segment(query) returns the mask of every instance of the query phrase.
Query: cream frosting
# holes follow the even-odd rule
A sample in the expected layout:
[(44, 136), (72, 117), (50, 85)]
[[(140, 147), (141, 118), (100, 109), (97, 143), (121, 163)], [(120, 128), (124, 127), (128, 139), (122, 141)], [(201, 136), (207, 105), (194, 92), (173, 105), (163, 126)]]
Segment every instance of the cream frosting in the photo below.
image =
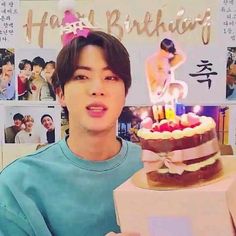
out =
[(176, 130), (171, 132), (169, 131), (160, 132), (156, 131), (152, 132), (151, 131), (150, 129), (142, 128), (138, 131), (138, 136), (144, 139), (169, 139), (173, 138), (176, 139), (180, 139), (184, 137), (190, 137), (196, 134), (202, 134), (215, 128), (216, 126), (215, 121), (210, 117), (202, 116), (198, 118), (200, 119), (200, 125), (197, 126), (192, 128), (190, 127), (188, 127), (182, 130)]

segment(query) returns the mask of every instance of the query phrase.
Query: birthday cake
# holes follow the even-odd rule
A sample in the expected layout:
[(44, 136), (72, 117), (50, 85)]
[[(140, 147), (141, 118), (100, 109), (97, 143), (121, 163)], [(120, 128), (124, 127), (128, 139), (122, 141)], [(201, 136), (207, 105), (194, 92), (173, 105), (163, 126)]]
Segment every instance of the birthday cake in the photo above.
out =
[(203, 116), (199, 116), (193, 113), (188, 113), (171, 120), (164, 119), (157, 123), (152, 122), (151, 118), (148, 118), (142, 122), (142, 127), (138, 132), (138, 136), (140, 137), (143, 153), (142, 158), (148, 182), (151, 185), (162, 184), (186, 186), (198, 183), (200, 181), (208, 180), (212, 178), (220, 172), (223, 167), (219, 158), (219, 149), (214, 120), (210, 117)]

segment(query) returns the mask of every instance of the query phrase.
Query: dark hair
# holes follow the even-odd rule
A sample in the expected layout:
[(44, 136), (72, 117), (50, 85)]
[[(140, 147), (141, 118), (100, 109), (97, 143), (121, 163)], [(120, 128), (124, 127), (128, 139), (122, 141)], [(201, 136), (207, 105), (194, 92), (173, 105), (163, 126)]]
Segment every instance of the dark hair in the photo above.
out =
[(58, 56), (56, 64), (56, 68), (52, 77), (52, 82), (55, 89), (61, 87), (64, 92), (64, 87), (67, 82), (71, 79), (73, 74), (76, 69), (77, 64), (80, 53), (83, 48), (88, 45), (94, 45), (99, 47), (103, 49), (106, 61), (108, 65), (112, 72), (116, 74), (118, 77), (124, 81), (126, 95), (131, 85), (131, 79), (130, 64), (129, 55), (126, 49), (118, 39), (113, 36), (103, 32), (99, 31), (91, 31), (86, 38), (81, 36), (73, 39), (70, 43), (63, 47)]
[(13, 120), (21, 120), (22, 121), (24, 117), (21, 113), (17, 113), (13, 116)]
[(2, 66), (6, 65), (9, 61), (11, 64), (14, 64), (14, 55), (7, 55), (3, 57), (2, 61), (1, 65), (2, 63)]
[(24, 59), (22, 60), (21, 60), (18, 66), (18, 67), (20, 70), (24, 70), (25, 67), (28, 63), (31, 67), (31, 71), (33, 69), (32, 66), (33, 68), (32, 62), (30, 60)]
[(172, 40), (166, 38), (162, 40), (160, 45), (161, 49), (162, 49), (167, 52), (174, 54), (176, 51), (175, 46)]
[(44, 114), (41, 118), (41, 125), (42, 123), (44, 118), (46, 117), (50, 117), (52, 121), (53, 121), (53, 120), (52, 116), (48, 114)]
[(45, 67), (45, 63), (44, 59), (38, 56), (39, 57), (35, 57), (32, 61), (32, 65), (34, 66), (37, 65), (43, 68)]
[(14, 62), (14, 53), (7, 49), (0, 49), (0, 75), (2, 72), (2, 66), (6, 65), (9, 61), (13, 66)]
[(51, 61), (53, 60), (46, 62), (44, 68), (49, 64), (52, 64), (55, 69), (55, 61)]

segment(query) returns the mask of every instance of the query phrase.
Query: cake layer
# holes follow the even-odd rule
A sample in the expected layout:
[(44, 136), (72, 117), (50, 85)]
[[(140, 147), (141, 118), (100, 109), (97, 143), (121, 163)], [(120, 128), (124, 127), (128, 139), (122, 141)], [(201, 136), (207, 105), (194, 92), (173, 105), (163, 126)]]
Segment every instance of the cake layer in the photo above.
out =
[(213, 154), (198, 158), (190, 160), (183, 161), (183, 163), (188, 165), (192, 164), (199, 163), (208, 159), (215, 156), (217, 153), (213, 153)]
[(202, 134), (196, 134), (192, 136), (188, 137), (184, 137), (179, 139), (170, 138), (172, 139), (147, 139), (141, 138), (141, 143), (142, 149), (148, 150), (159, 153), (160, 152), (168, 152), (172, 151), (185, 149), (195, 147), (207, 142), (217, 137), (216, 133), (215, 128), (212, 129)]
[(177, 174), (173, 174), (168, 172), (163, 174), (156, 171), (152, 171), (148, 173), (147, 174), (147, 179), (149, 184), (154, 186), (157, 185), (163, 184), (172, 185), (179, 185), (184, 186), (191, 185), (197, 183), (201, 181), (207, 180), (212, 178), (222, 170), (222, 165), (221, 161), (218, 159), (212, 164), (210, 164), (200, 168), (199, 170), (195, 171), (184, 171), (182, 175)]

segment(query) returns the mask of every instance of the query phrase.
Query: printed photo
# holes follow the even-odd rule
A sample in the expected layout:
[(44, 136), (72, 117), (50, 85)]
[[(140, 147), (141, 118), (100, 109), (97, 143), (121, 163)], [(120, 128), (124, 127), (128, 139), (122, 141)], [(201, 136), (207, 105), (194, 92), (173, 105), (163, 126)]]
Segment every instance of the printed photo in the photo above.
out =
[[(4, 131), (4, 127), (3, 122), (0, 122), (0, 147), (1, 145), (2, 144), (4, 139), (4, 135), (2, 134), (4, 134), (3, 129)], [(4, 117), (4, 109), (2, 104), (0, 104), (0, 117)]]
[(122, 112), (118, 120), (118, 136), (122, 137), (124, 139), (138, 144), (140, 141), (139, 137), (137, 135), (138, 130), (141, 128), (140, 124), (145, 117), (149, 117), (153, 118), (153, 116), (152, 107), (148, 106), (128, 106), (124, 107)]
[(60, 139), (61, 136), (60, 131), (60, 110), (59, 106), (6, 106), (5, 109), (4, 134), (4, 142), (7, 143), (18, 143), (16, 144), (27, 143), (50, 144)]
[(15, 60), (14, 49), (4, 48), (0, 48), (0, 100), (14, 100), (15, 98), (15, 92), (16, 88), (15, 79)]
[(17, 53), (18, 57), (17, 58), (17, 69), (16, 67), (17, 75), (17, 94), (18, 100), (39, 101), (56, 101), (56, 96), (52, 84), (52, 75), (55, 69), (56, 50), (50, 50), (43, 49), (39, 50), (18, 50)]
[(226, 99), (229, 100), (236, 100), (236, 47), (228, 47), (227, 50), (227, 57), (226, 74)]
[(63, 138), (69, 134), (69, 126), (68, 113), (66, 109), (62, 108), (61, 109), (61, 137)]
[(229, 144), (230, 144), (235, 147), (235, 152), (236, 150), (236, 105), (230, 105), (229, 108), (229, 127), (230, 125), (229, 130)]

